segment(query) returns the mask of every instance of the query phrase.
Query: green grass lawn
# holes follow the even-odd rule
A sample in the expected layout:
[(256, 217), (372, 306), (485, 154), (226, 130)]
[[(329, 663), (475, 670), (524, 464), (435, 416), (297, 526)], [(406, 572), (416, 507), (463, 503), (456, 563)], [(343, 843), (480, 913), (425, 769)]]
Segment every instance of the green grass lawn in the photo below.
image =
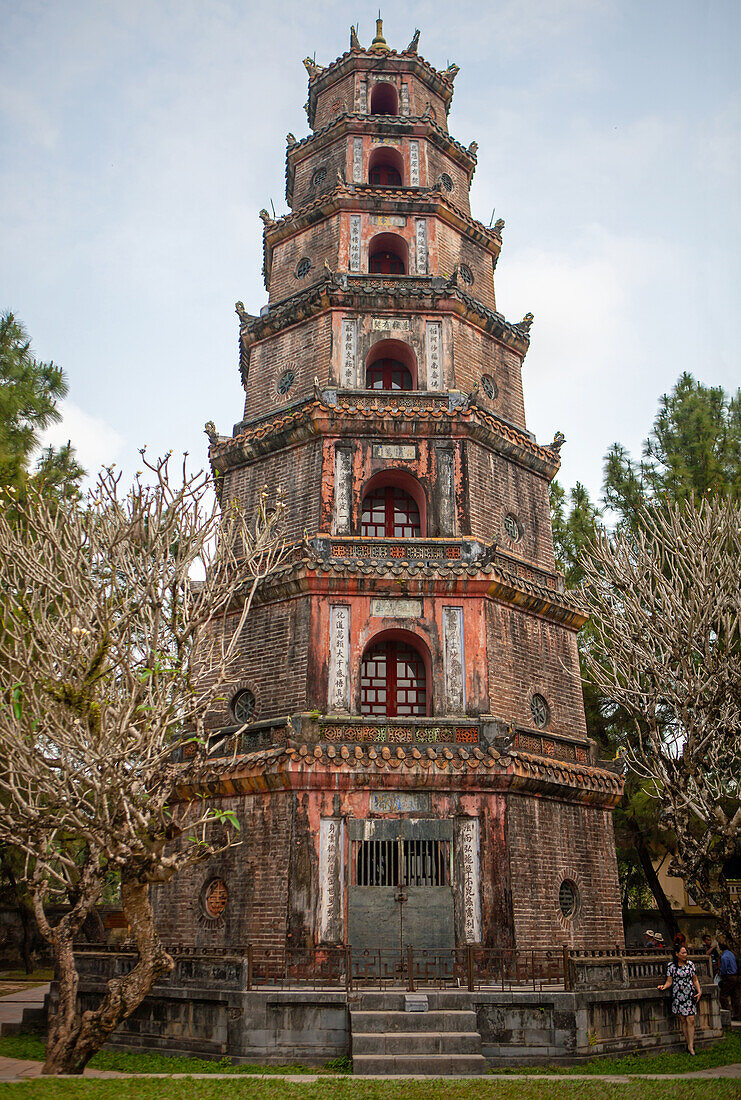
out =
[[(556, 1074), (566, 1076), (577, 1074), (619, 1075), (652, 1074), (677, 1074), (741, 1062), (739, 1037), (728, 1032), (722, 1039), (693, 1058), (685, 1052), (675, 1053), (643, 1054), (639, 1053), (611, 1059), (598, 1059), (576, 1066), (509, 1067), (491, 1071), (492, 1076), (502, 1078), (514, 1074)], [(237, 1075), (266, 1073), (279, 1074), (351, 1073), (350, 1060), (338, 1059), (323, 1066), (289, 1065), (268, 1067), (256, 1064), (234, 1065), (226, 1059), (216, 1061), (193, 1057), (175, 1057), (154, 1052), (133, 1053), (116, 1051), (101, 1051), (90, 1061), (90, 1068), (135, 1074), (154, 1073), (227, 1073)], [(37, 1034), (0, 1036), (0, 1056), (42, 1061), (44, 1057), (43, 1038)]]
[[(517, 1074), (557, 1074), (561, 1075), (588, 1074), (608, 1075), (613, 1074), (678, 1074), (741, 1062), (741, 1048), (739, 1044), (739, 1035), (726, 1032), (723, 1038), (708, 1048), (699, 1050), (694, 1058), (685, 1051), (648, 1054), (639, 1052), (613, 1058), (596, 1058), (592, 1061), (575, 1066), (566, 1066), (555, 1064), (545, 1066), (495, 1069), (490, 1072), (498, 1075)], [(741, 1096), (741, 1084), (738, 1092)]]
[[(298, 1065), (266, 1066), (254, 1064), (234, 1065), (227, 1059), (215, 1061), (196, 1057), (179, 1057), (150, 1052), (139, 1053), (104, 1050), (95, 1055), (89, 1064), (90, 1068), (102, 1070), (114, 1070), (125, 1073), (138, 1074), (161, 1073), (210, 1073), (253, 1074), (258, 1073), (283, 1074), (350, 1073), (352, 1068), (348, 1059), (337, 1059), (321, 1067)], [(0, 1056), (28, 1060), (44, 1061), (44, 1042), (41, 1034), (28, 1034), (0, 1036)]]
[(0, 982), (6, 981), (19, 982), (30, 982), (42, 984), (53, 980), (54, 973), (52, 968), (39, 968), (29, 974), (23, 969), (17, 969), (0, 971)]
[[(63, 1080), (47, 1079), (0, 1086), (0, 1090), (15, 1100), (69, 1100), (76, 1097), (85, 1100), (543, 1100), (543, 1082), (517, 1081), (500, 1078), (488, 1080), (366, 1081), (361, 1078), (327, 1079), (315, 1083), (290, 1082), (274, 1079), (197, 1080), (189, 1079)], [(614, 1084), (564, 1079), (549, 1085), (549, 1091), (561, 1100), (603, 1100), (608, 1097), (624, 1100), (739, 1100), (739, 1081), (700, 1080), (684, 1081), (633, 1081)]]

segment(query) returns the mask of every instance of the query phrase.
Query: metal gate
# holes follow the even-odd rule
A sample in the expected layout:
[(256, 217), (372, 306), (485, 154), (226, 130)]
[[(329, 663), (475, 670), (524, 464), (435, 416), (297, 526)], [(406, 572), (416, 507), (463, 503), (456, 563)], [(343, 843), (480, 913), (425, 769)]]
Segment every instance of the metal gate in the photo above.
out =
[(452, 951), (455, 945), (452, 867), (452, 822), (426, 819), (387, 820), (348, 821), (350, 844), (348, 899), (348, 939), (355, 955), (367, 951), (402, 952), (410, 945), (417, 951), (437, 952)]

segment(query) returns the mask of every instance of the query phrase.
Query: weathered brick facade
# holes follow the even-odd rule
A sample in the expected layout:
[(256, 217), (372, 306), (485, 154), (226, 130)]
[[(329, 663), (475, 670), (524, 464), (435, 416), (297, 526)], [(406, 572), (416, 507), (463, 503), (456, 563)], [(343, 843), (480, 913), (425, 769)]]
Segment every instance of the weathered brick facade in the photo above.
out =
[[(489, 229), (470, 216), (469, 192), (477, 146), (462, 147), (446, 131), (456, 67), (438, 72), (416, 54), (416, 39), (399, 54), (378, 37), (367, 51), (356, 45), (326, 69), (307, 59), (309, 137), (287, 136), (287, 215), (275, 221), (263, 210), (267, 307), (255, 318), (238, 305), (244, 414), (231, 435), (213, 439), (209, 455), (223, 496), (251, 509), (263, 488), (286, 499), (285, 537), (293, 547), (290, 563), (263, 584), (239, 644), (239, 676), (209, 718), (217, 748), (207, 797), (238, 815), (241, 844), (161, 890), (156, 903), (164, 938), (202, 949), (259, 946), (300, 951), (328, 943), (367, 947), (546, 946), (607, 947), (623, 942), (611, 813), (622, 789), (619, 777), (598, 762), (586, 732), (575, 638), (586, 614), (555, 571), (548, 487), (559, 466), (559, 440), (542, 447), (526, 429), (521, 374), (532, 318), (513, 324), (496, 312), (493, 274), (502, 244), (502, 221)], [(207, 886), (218, 879), (219, 912), (209, 911)]]

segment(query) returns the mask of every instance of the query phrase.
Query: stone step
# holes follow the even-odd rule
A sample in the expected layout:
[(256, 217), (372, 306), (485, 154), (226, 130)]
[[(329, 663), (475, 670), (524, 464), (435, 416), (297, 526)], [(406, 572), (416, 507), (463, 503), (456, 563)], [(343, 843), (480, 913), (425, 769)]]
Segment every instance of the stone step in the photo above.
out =
[(381, 1011), (351, 1010), (350, 1014), (352, 1031), (365, 1034), (395, 1032), (425, 1031), (440, 1032), (477, 1032), (476, 1011), (429, 1011), (425, 1013), (409, 1013), (402, 1011)]
[(357, 1075), (401, 1075), (440, 1076), (463, 1075), (486, 1075), (488, 1069), (486, 1061), (482, 1055), (468, 1054), (427, 1054), (419, 1056), (399, 1055), (371, 1055), (353, 1055), (353, 1072)]
[(353, 1057), (360, 1055), (402, 1055), (417, 1056), (429, 1054), (443, 1054), (452, 1055), (481, 1053), (481, 1038), (478, 1032), (437, 1032), (416, 1030), (407, 1032), (372, 1033), (368, 1034), (352, 1032), (352, 1047)]

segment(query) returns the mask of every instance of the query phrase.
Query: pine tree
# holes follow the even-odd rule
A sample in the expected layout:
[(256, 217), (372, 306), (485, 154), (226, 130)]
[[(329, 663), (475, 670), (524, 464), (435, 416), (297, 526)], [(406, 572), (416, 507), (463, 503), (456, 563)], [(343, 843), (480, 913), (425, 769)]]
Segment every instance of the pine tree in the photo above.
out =
[(28, 471), (40, 443), (41, 433), (48, 427), (62, 419), (58, 404), (67, 394), (68, 388), (63, 371), (52, 362), (42, 362), (33, 355), (30, 340), (25, 330), (10, 311), (0, 315), (0, 491), (9, 488), (22, 491), (29, 478), (35, 479), (41, 488), (48, 488), (50, 495), (57, 497), (78, 493), (80, 480), (85, 474), (76, 460), (70, 443), (58, 450), (47, 448), (39, 460), (34, 474)]

